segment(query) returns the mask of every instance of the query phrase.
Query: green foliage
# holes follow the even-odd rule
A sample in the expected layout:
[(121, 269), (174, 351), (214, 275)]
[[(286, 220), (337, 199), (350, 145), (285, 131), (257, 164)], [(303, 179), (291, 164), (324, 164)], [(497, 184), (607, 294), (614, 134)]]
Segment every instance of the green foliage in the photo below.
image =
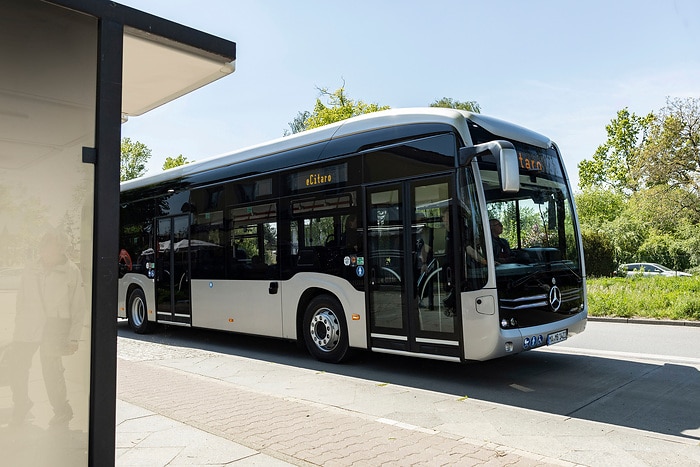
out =
[(430, 104), (430, 107), (436, 107), (457, 109), (462, 110), (469, 111), (475, 113), (480, 113), (480, 108), (479, 104), (475, 101), (458, 101), (451, 98), (444, 97), (438, 100), (437, 100)]
[(606, 128), (608, 136), (607, 141), (599, 147), (591, 160), (584, 160), (579, 165), (580, 185), (584, 191), (575, 197), (582, 228), (596, 231), (609, 236), (615, 249), (615, 260), (620, 263), (639, 261), (656, 262), (681, 270), (700, 266), (700, 197), (700, 99), (668, 99), (666, 108), (641, 118), (625, 109), (621, 110)]
[(165, 170), (176, 167), (184, 165), (195, 161), (188, 161), (186, 157), (181, 154), (176, 157), (177, 158), (167, 157), (165, 160), (162, 169)]
[(146, 173), (146, 164), (151, 156), (151, 150), (143, 143), (136, 141), (132, 141), (128, 138), (122, 138), (121, 142), (120, 181), (130, 180), (142, 176)]
[(695, 211), (700, 213), (700, 207), (697, 201), (697, 196), (700, 191), (700, 138), (700, 98), (674, 99), (668, 98), (666, 107), (659, 112), (650, 127), (648, 144), (643, 149), (640, 164), (650, 185), (661, 185), (680, 188), (687, 192), (695, 195)]
[[(316, 99), (313, 111), (299, 111), (292, 121), (288, 123), (289, 129), (284, 130), (284, 136), (323, 126), (363, 114), (389, 109), (389, 106), (372, 103), (367, 103), (361, 100), (353, 100), (346, 93), (344, 85), (332, 92), (325, 88), (317, 88), (320, 93), (320, 97)], [(479, 113), (481, 108), (476, 101), (460, 101), (444, 97), (430, 104), (431, 107), (438, 107), (458, 109)], [(321, 99), (325, 97), (326, 103)]]
[(307, 111), (300, 111), (297, 115), (293, 120), (293, 121), (288, 124), (291, 130), (285, 130), (284, 136), (286, 136), (304, 131), (306, 128), (305, 121), (311, 116), (311, 112)]
[(321, 95), (326, 97), (327, 103), (322, 102), (321, 98), (317, 98), (313, 111), (310, 114), (304, 121), (303, 125), (304, 129), (310, 129), (319, 127), (363, 114), (389, 109), (389, 106), (381, 106), (375, 103), (366, 103), (360, 100), (354, 100), (346, 95), (344, 85), (333, 92), (328, 91), (326, 88), (320, 88)]
[(583, 243), (585, 266), (586, 264), (586, 272), (588, 276), (601, 277), (609, 276), (614, 272), (616, 267), (615, 260), (615, 249), (613, 244), (608, 235), (594, 230), (583, 230), (581, 233)]
[(617, 116), (606, 128), (608, 137), (606, 142), (598, 147), (591, 160), (584, 160), (579, 163), (579, 185), (582, 189), (591, 188), (602, 188), (617, 192), (633, 192), (639, 189), (640, 181), (637, 167), (641, 148), (645, 141), (646, 133), (654, 117), (652, 113), (644, 117), (640, 117), (625, 108), (617, 112)]
[(658, 232), (653, 232), (639, 248), (639, 256), (646, 259), (649, 262), (656, 262), (667, 266), (675, 270), (683, 270), (690, 267), (690, 257), (683, 247), (683, 243), (671, 235)]
[(630, 318), (668, 319), (677, 320), (700, 320), (700, 276), (686, 277), (650, 277), (637, 276), (633, 277), (589, 279), (587, 283), (589, 306), (589, 315), (594, 316), (606, 316)]
[(596, 188), (587, 188), (581, 193), (575, 195), (575, 199), (577, 210), (581, 224), (589, 228), (597, 230), (601, 229), (621, 215), (625, 208), (625, 197), (621, 194)]

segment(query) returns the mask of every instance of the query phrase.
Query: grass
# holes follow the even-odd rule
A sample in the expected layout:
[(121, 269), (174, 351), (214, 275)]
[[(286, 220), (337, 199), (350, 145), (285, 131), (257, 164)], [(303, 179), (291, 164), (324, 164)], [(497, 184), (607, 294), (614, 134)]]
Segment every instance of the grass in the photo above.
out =
[(700, 276), (686, 277), (640, 277), (590, 278), (587, 281), (589, 311), (590, 316), (681, 320), (700, 320)]

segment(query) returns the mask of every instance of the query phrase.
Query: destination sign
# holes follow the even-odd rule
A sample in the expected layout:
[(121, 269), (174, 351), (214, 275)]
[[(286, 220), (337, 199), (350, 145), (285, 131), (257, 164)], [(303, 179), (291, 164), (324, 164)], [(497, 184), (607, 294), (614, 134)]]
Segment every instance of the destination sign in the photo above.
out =
[(291, 190), (295, 191), (308, 189), (318, 187), (337, 186), (347, 181), (348, 176), (347, 163), (337, 165), (302, 171), (289, 175), (289, 183)]

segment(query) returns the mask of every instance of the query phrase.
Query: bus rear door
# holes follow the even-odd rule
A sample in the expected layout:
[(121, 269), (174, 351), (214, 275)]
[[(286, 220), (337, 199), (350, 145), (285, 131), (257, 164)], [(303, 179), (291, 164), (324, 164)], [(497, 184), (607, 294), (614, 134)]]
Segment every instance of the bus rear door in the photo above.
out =
[(157, 235), (156, 272), (155, 281), (157, 321), (191, 325), (191, 314), (189, 256), (189, 214), (156, 219)]

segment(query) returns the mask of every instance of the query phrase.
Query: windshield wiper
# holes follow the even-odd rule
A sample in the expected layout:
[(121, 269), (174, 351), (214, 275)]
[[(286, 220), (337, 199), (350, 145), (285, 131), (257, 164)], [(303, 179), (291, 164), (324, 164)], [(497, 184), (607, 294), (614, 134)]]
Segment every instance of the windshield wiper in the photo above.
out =
[(582, 279), (581, 277), (576, 270), (575, 270), (570, 266), (563, 260), (559, 260), (552, 263), (553, 264), (559, 264), (565, 267), (571, 274), (575, 276), (577, 280), (581, 281)]
[(519, 279), (509, 283), (508, 289), (518, 287), (539, 275), (543, 272), (547, 270), (547, 266), (543, 264), (539, 266), (534, 271)]

